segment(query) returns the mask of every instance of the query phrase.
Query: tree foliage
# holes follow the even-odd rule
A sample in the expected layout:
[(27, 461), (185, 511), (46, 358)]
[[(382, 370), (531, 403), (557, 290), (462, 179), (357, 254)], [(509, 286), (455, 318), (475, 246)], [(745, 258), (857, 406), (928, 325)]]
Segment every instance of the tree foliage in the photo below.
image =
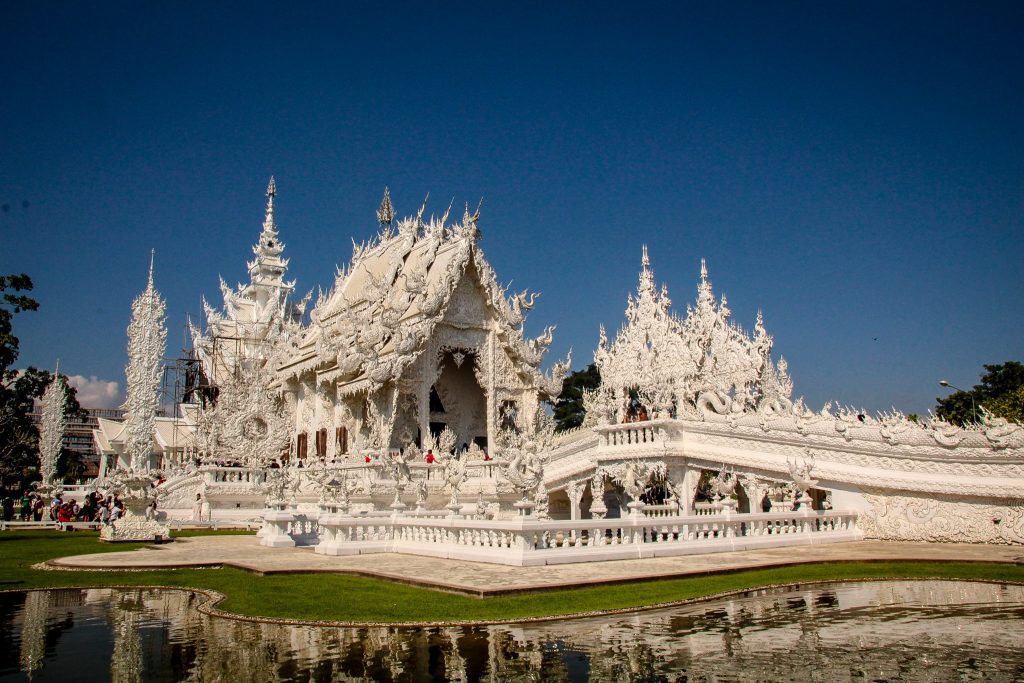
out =
[(600, 374), (595, 364), (591, 363), (583, 370), (575, 371), (568, 375), (564, 381), (561, 395), (554, 403), (553, 415), (556, 425), (556, 431), (560, 432), (582, 426), (585, 414), (583, 399), (583, 391), (595, 389), (600, 386), (601, 380)]
[(983, 409), (994, 416), (1017, 422), (1024, 422), (1024, 363), (1013, 361), (1000, 364), (984, 365), (985, 371), (980, 382), (968, 391), (957, 391), (944, 398), (937, 398), (936, 415), (945, 420), (962, 426), (979, 421)]
[[(13, 318), (18, 313), (37, 310), (40, 304), (24, 293), (32, 290), (32, 282), (27, 274), (15, 275), (0, 275), (0, 290), (3, 294), (0, 304), (0, 488), (23, 488), (36, 477), (39, 463), (38, 444), (38, 432), (31, 418), (35, 400), (40, 398), (53, 378), (52, 373), (32, 367), (20, 371), (12, 367), (19, 355), (19, 341), (13, 332)], [(82, 412), (73, 387), (69, 387), (65, 409), (69, 416), (78, 417)], [(64, 474), (72, 474), (82, 466), (75, 464), (76, 456), (66, 452), (61, 457)], [(60, 462), (57, 471), (61, 473)]]

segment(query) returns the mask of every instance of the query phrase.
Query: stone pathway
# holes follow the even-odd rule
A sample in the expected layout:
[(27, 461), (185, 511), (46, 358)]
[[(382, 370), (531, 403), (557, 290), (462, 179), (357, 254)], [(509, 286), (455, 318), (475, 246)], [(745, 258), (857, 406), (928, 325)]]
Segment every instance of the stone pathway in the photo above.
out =
[(688, 556), (525, 567), (516, 567), (389, 553), (334, 557), (318, 555), (310, 548), (264, 548), (255, 536), (208, 536), (176, 539), (173, 543), (136, 550), (64, 557), (47, 563), (54, 568), (81, 569), (157, 569), (220, 566), (232, 566), (264, 574), (283, 573), (341, 573), (384, 578), (411, 584), (481, 596), (687, 576), (811, 562), (858, 560), (928, 560), (1000, 562), (1024, 564), (1024, 547), (867, 541), (825, 545), (790, 547)]

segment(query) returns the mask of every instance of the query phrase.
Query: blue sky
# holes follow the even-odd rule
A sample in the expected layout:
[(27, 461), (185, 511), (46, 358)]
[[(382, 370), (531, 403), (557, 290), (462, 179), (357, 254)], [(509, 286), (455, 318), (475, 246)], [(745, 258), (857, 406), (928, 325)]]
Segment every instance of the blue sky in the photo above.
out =
[(16, 318), (23, 363), (49, 367), (122, 385), (130, 301), (144, 286), (150, 248), (156, 248), (156, 283), (169, 301), (169, 355), (183, 346), (185, 313), (197, 316), (201, 294), (218, 301), (217, 275), (238, 282), (259, 230), (268, 175), (278, 177), (278, 220), (300, 290), (328, 287), (355, 240), (371, 235), (383, 186), (390, 186), (399, 214), (413, 213), (429, 191), (428, 212), (483, 199), (483, 247), (503, 281), (544, 292), (527, 324), (529, 333), (557, 323), (550, 361), (573, 347), (577, 368), (590, 360), (602, 321), (612, 331), (621, 324), (627, 294), (635, 288), (642, 243), (680, 312), (694, 296), (700, 258), (706, 257), (716, 292), (727, 294), (736, 318), (749, 329), (759, 307), (801, 393), (815, 408), (832, 398), (860, 407), (925, 412), (943, 392), (936, 380), (971, 386), (985, 363), (1024, 359), (1024, 6), (1019, 3), (300, 3), (50, 3), (7, 3), (0, 39), (3, 88), (0, 110), (0, 271), (30, 273), (41, 310)]

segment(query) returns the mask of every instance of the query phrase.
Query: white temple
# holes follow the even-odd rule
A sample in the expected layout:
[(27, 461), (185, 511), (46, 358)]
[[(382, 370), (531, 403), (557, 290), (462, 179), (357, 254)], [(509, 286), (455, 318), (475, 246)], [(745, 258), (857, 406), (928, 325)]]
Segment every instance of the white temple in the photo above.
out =
[(554, 327), (535, 339), (523, 336), (524, 317), (537, 295), (505, 292), (480, 248), (479, 210), (451, 224), (448, 215), (424, 220), (424, 212), (397, 221), (387, 192), (378, 212), (379, 236), (358, 246), (304, 320), (309, 296), (295, 303), (274, 215), (275, 187), (273, 179), (248, 284), (232, 290), (222, 282), (223, 310), (206, 306), (206, 327), (193, 329), (194, 348), (203, 370), (195, 402), (184, 410), (194, 434), (188, 457), (163, 462), (162, 507), (172, 516), (189, 516), (197, 493), (210, 501), (215, 519), (262, 519), (265, 545), (315, 545), (322, 554), (399, 551), (516, 564), (598, 560), (872, 538), (1018, 544), (1024, 541), (1024, 428), (990, 416), (966, 430), (934, 418), (918, 424), (897, 413), (873, 416), (847, 408), (812, 410), (792, 397), (793, 383), (759, 315), (750, 334), (733, 322), (725, 297), (716, 299), (703, 261), (695, 299), (683, 318), (673, 313), (667, 291), (657, 286), (645, 246), (637, 292), (627, 302), (626, 323), (611, 342), (602, 327), (595, 359), (603, 384), (587, 396), (584, 427), (556, 435), (543, 403), (558, 397), (570, 360), (555, 363), (549, 374), (540, 370)]

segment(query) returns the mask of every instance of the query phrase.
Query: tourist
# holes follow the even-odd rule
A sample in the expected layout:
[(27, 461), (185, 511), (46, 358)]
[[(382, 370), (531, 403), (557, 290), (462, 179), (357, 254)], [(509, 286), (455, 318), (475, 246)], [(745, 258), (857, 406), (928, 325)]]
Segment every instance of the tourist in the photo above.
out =
[(202, 499), (202, 494), (196, 494), (196, 498), (192, 508), (192, 520), (196, 522), (202, 522), (202, 510), (203, 506)]
[(37, 496), (33, 504), (33, 521), (39, 522), (42, 521), (46, 506), (42, 498)]
[(91, 521), (95, 513), (94, 505), (94, 500), (91, 494), (86, 496), (85, 503), (81, 508), (79, 514), (79, 518), (83, 521)]
[(96, 516), (96, 521), (100, 522), (104, 526), (110, 522), (110, 511), (106, 505), (101, 505), (98, 512)]
[(30, 519), (32, 500), (27, 490), (22, 496), (20, 501), (21, 507), (20, 517), (22, 521), (29, 521)]
[(15, 502), (13, 497), (9, 494), (5, 494), (2, 501), (2, 515), (4, 521), (12, 521), (14, 516)]
[(211, 506), (208, 500), (204, 497), (201, 503), (201, 516), (203, 521), (210, 522), (212, 521), (212, 513)]
[(428, 449), (428, 451), (425, 457), (426, 464), (432, 464), (436, 461), (434, 454), (432, 453), (432, 449)]
[(116, 504), (111, 507), (109, 515), (109, 522), (112, 524), (118, 520), (121, 516), (122, 510)]
[(146, 520), (156, 520), (157, 514), (157, 503), (155, 499), (146, 509), (145, 516)]

